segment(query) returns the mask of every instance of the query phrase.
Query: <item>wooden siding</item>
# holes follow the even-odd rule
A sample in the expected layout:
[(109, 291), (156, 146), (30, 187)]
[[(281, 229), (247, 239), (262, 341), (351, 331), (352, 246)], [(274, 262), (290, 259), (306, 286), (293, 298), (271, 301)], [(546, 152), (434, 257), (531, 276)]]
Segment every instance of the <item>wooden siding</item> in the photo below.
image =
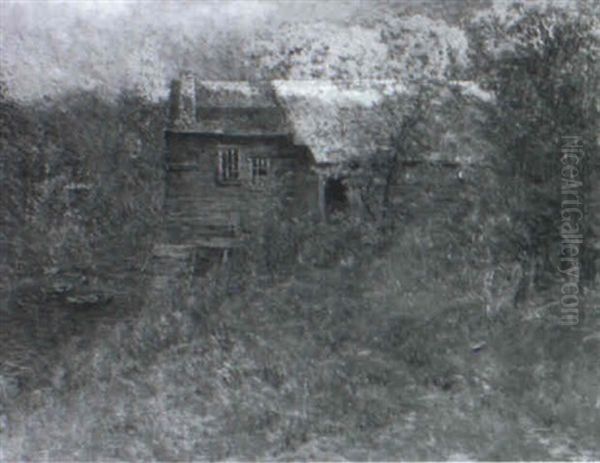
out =
[[(285, 137), (231, 137), (167, 132), (167, 183), (165, 211), (167, 239), (172, 243), (195, 243), (213, 237), (228, 237), (251, 232), (256, 228), (269, 201), (283, 201), (290, 206), (290, 213), (299, 214), (310, 207), (312, 186), (316, 190), (316, 181), (310, 171), (308, 153), (305, 148), (292, 145)], [(217, 172), (219, 148), (236, 147), (239, 151), (239, 181), (233, 184), (221, 184), (218, 180)], [(268, 158), (269, 162), (269, 171), (263, 185), (255, 185), (252, 181), (252, 157)]]

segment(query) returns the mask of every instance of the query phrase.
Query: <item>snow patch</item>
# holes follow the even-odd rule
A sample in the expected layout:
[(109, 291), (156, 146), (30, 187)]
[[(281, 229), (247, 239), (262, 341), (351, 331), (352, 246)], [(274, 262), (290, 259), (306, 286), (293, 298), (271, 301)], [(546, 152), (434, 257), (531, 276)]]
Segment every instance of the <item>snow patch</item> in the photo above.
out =
[(493, 92), (482, 89), (479, 84), (473, 81), (454, 81), (450, 84), (456, 84), (460, 89), (463, 96), (472, 97), (486, 103), (491, 103), (495, 102), (495, 95)]
[(272, 83), (278, 95), (285, 99), (305, 99), (321, 105), (334, 106), (356, 106), (371, 107), (381, 102), (383, 97), (405, 92), (405, 86), (398, 81), (390, 80), (340, 82), (330, 81), (295, 81), (277, 80)]

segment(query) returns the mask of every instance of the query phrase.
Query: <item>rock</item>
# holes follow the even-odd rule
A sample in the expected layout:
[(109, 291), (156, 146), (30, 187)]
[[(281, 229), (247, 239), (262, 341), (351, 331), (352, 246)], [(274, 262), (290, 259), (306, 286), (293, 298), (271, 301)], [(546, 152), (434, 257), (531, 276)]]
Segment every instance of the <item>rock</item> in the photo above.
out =
[(593, 342), (600, 343), (600, 332), (598, 332), (585, 336), (583, 339), (583, 343), (591, 343)]
[(70, 304), (81, 307), (88, 306), (94, 306), (102, 304), (106, 304), (112, 301), (113, 297), (112, 296), (102, 292), (90, 292), (88, 293), (83, 293), (75, 294), (66, 298), (66, 301)]
[(6, 433), (8, 430), (8, 418), (6, 414), (2, 413), (1, 415), (0, 413), (0, 434)]
[(472, 345), (471, 348), (472, 352), (477, 353), (481, 352), (486, 346), (488, 344), (484, 341), (480, 341)]
[(70, 284), (65, 282), (55, 282), (51, 287), (51, 293), (59, 295), (67, 293), (72, 291), (74, 286)]
[(19, 381), (15, 378), (0, 374), (0, 404), (16, 397), (20, 392)]

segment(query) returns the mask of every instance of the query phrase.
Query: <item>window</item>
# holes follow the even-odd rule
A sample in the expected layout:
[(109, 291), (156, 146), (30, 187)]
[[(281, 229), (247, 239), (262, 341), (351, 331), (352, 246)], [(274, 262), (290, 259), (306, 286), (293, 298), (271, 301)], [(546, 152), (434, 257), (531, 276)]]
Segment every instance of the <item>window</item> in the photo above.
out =
[(218, 178), (220, 182), (227, 183), (236, 183), (239, 179), (239, 153), (237, 148), (227, 148), (219, 151), (218, 168)]
[(253, 157), (251, 160), (251, 166), (252, 182), (255, 184), (264, 184), (268, 175), (269, 169), (269, 159), (262, 157)]

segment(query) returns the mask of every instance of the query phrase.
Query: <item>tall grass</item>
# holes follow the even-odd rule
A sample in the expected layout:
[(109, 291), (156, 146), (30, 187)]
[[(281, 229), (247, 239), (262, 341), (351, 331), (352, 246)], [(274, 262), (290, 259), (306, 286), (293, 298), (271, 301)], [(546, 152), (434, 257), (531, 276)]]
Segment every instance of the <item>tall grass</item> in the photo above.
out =
[(200, 276), (185, 268), (168, 283), (169, 290), (151, 294), (139, 318), (123, 321), (94, 340), (92, 348), (80, 352), (75, 342), (56, 371), (54, 384), (30, 396), (29, 403), (13, 410), (3, 452), (8, 459), (38, 458), (55, 459), (309, 459), (582, 458), (599, 454), (593, 437), (598, 428), (593, 377), (598, 372), (593, 342), (583, 343), (581, 335), (559, 331), (546, 319), (525, 319), (512, 303), (502, 309), (505, 316), (489, 316), (483, 291), (485, 271), (491, 267), (482, 254), (479, 266), (473, 264), (472, 248), (455, 248), (451, 258), (435, 227), (417, 226), (383, 236), (369, 225), (349, 219), (326, 224), (308, 224), (282, 232), (281, 245), (298, 237), (295, 258), (277, 250), (279, 257), (265, 266), (252, 257), (262, 241), (251, 241), (227, 262)]

